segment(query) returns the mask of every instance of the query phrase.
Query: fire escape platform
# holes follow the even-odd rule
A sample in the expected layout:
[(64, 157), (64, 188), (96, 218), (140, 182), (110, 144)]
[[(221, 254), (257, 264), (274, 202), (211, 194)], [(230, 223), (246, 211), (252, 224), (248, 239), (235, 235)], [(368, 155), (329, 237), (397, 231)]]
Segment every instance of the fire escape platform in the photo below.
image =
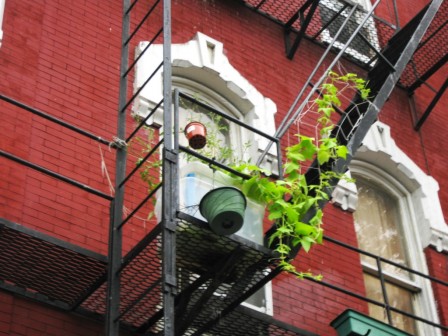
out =
[(74, 310), (100, 283), (105, 281), (107, 264), (106, 257), (80, 247), (4, 219), (0, 219), (0, 288), (66, 310)]
[[(253, 292), (262, 287), (261, 282), (277, 264), (271, 250), (236, 235), (222, 236), (212, 233), (207, 223), (179, 211), (176, 229), (176, 278), (169, 281), (175, 286), (176, 335), (199, 335), (214, 328), (230, 330), (235, 321), (228, 315), (224, 318), (219, 317), (233, 310)], [(120, 322), (140, 334), (156, 334), (164, 330), (164, 308), (162, 300), (163, 286), (163, 264), (161, 259), (162, 247), (162, 228), (159, 223), (125, 258), (120, 273), (122, 286), (120, 312)], [(84, 302), (82, 307), (100, 314), (104, 313), (105, 308), (101, 303), (105, 301), (106, 287), (104, 284)], [(238, 335), (233, 331), (220, 331), (218, 335)], [(282, 328), (271, 323), (264, 322), (270, 328)], [(244, 324), (247, 325), (251, 319), (248, 314)], [(289, 335), (301, 335), (288, 330)], [(262, 322), (253, 321), (257, 326)], [(251, 335), (244, 331), (243, 335)]]
[[(261, 286), (261, 281), (277, 265), (271, 250), (236, 235), (220, 236), (210, 231), (208, 224), (186, 214), (180, 213), (176, 231), (177, 249), (177, 279), (171, 279), (176, 285), (176, 317), (179, 327), (177, 335), (198, 335), (206, 330), (223, 335), (295, 335), (312, 336), (313, 334), (278, 321), (273, 317), (239, 305), (253, 292)], [(68, 311), (74, 311), (102, 319), (106, 311), (106, 285), (107, 257), (4, 219), (0, 219), (0, 289)], [(164, 327), (162, 294), (162, 274), (163, 270), (161, 257), (162, 233), (160, 224), (142, 240), (125, 258), (121, 272), (122, 282), (120, 321), (125, 328), (140, 334), (152, 335), (161, 332)]]

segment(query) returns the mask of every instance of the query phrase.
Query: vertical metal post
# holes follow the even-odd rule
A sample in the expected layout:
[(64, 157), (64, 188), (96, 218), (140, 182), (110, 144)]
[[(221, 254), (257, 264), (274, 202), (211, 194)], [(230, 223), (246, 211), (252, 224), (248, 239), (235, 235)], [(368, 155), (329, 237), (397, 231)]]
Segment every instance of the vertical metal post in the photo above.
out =
[(388, 323), (392, 326), (393, 326), (393, 322), (391, 314), (389, 302), (387, 294), (386, 285), (384, 277), (381, 266), (381, 261), (380, 257), (377, 257), (376, 260), (379, 277), (380, 282), (382, 291), (383, 298), (385, 306), (386, 314), (388, 319)]
[(399, 17), (398, 12), (396, 0), (393, 0), (394, 11), (396, 26), (397, 31), (400, 27)]
[[(124, 190), (125, 186), (121, 184), (125, 177), (126, 171), (126, 148), (122, 146), (117, 146), (116, 157), (115, 198), (111, 205), (111, 218), (109, 232), (108, 267), (108, 283), (106, 303), (106, 336), (119, 336), (119, 330), (120, 294), (120, 279), (119, 270), (121, 266), (122, 258), (122, 232), (119, 227), (122, 221), (123, 212)], [(120, 73), (118, 114), (117, 127), (117, 135), (118, 139), (126, 139), (126, 109), (125, 109), (127, 98), (127, 76), (124, 74), (127, 69), (128, 65), (129, 45), (125, 43), (129, 35), (130, 25), (130, 14), (126, 12), (131, 0), (123, 0), (123, 6), (122, 41)]]
[(171, 0), (163, 0), (163, 94), (164, 98), (163, 109), (164, 114), (163, 118), (164, 132), (163, 169), (163, 190), (162, 195), (163, 201), (162, 206), (163, 210), (162, 225), (162, 245), (163, 291), (165, 336), (174, 336), (175, 332), (175, 305), (176, 283), (176, 240), (175, 242), (176, 218), (175, 220), (177, 205), (176, 196), (177, 182), (177, 169), (178, 159), (173, 142), (172, 98), (171, 79)]

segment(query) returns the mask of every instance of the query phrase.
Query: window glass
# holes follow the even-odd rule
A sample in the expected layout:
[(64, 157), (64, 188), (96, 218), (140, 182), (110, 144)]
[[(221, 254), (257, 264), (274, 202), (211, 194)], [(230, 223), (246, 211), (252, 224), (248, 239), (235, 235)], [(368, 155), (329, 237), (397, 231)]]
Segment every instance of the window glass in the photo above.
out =
[[(230, 123), (224, 118), (211, 112), (207, 109), (185, 99), (181, 99), (179, 109), (179, 124), (182, 131), (190, 122), (200, 122), (207, 128), (207, 145), (199, 152), (210, 158), (214, 158), (219, 161), (222, 162), (228, 161), (234, 155), (232, 148), (239, 148), (234, 144), (232, 143), (230, 134), (231, 128)], [(184, 137), (180, 137), (180, 144), (184, 146), (188, 145), (187, 141)], [(208, 105), (212, 105), (212, 103), (208, 100), (202, 102)]]
[[(218, 162), (228, 164), (235, 163), (242, 160), (244, 155), (251, 149), (242, 145), (243, 139), (242, 128), (236, 125), (232, 122), (208, 109), (188, 100), (184, 98), (180, 97), (179, 106), (179, 124), (180, 130), (182, 133), (189, 122), (200, 122), (207, 128), (207, 139), (206, 146), (198, 151), (201, 154)], [(208, 94), (208, 89), (204, 88), (201, 91), (201, 84), (192, 82), (190, 87), (187, 80), (176, 80), (174, 78), (174, 85), (183, 93), (191, 97), (200, 102), (236, 119), (243, 120), (243, 118), (239, 111), (223, 98), (216, 93)], [(180, 145), (187, 146), (188, 142), (184, 136), (180, 136), (179, 141)], [(243, 141), (246, 143), (253, 143), (249, 141)]]
[[(389, 304), (394, 307), (403, 311), (413, 314), (412, 301), (412, 293), (400, 287), (387, 282), (385, 284)], [(384, 303), (380, 281), (377, 277), (368, 274), (364, 274), (364, 278), (367, 297)], [(416, 330), (414, 320), (401, 314), (392, 312), (392, 318), (393, 326), (416, 336)], [(385, 310), (381, 307), (370, 303), (368, 305), (370, 316), (378, 320), (388, 323), (388, 321)]]
[[(404, 247), (403, 236), (400, 229), (400, 217), (398, 200), (379, 188), (368, 184), (361, 180), (357, 180), (358, 196), (358, 205), (354, 214), (355, 222), (355, 227), (358, 239), (359, 248), (400, 264), (406, 266), (408, 265)], [(393, 272), (397, 274), (405, 275), (407, 273), (401, 269), (388, 264), (382, 264), (384, 270)], [(375, 260), (364, 255), (361, 257), (364, 262), (376, 267)]]
[(0, 0), (0, 46), (1, 46), (3, 38), (3, 30), (2, 32), (3, 19), (5, 4), (5, 0)]
[[(400, 202), (386, 191), (357, 177), (358, 199), (358, 205), (354, 214), (355, 226), (359, 248), (363, 250), (407, 267), (408, 263), (401, 227)], [(389, 305), (397, 309), (413, 314), (413, 301), (414, 293), (404, 287), (398, 285), (402, 279), (410, 279), (410, 274), (398, 267), (382, 262), (381, 269), (389, 280), (395, 280), (393, 284), (388, 280), (384, 283)], [(376, 275), (364, 273), (366, 296), (371, 299), (384, 303), (384, 295), (378, 275), (379, 270), (375, 259), (361, 254), (361, 260), (365, 268)], [(403, 315), (391, 312), (392, 325), (415, 335), (416, 331), (414, 320)], [(388, 323), (386, 312), (382, 307), (369, 303), (369, 313), (372, 317)]]

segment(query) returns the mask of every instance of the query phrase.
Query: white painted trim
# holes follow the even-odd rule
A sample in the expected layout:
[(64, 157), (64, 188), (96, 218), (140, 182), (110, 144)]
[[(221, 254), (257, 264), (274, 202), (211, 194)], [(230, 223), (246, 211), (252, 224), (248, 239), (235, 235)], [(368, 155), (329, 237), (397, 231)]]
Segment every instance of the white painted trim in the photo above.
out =
[[(339, 182), (333, 191), (331, 197), (331, 203), (342, 208), (343, 211), (355, 212), (358, 201), (357, 188), (355, 183), (348, 182), (345, 180), (340, 180)], [(350, 179), (352, 174), (348, 170), (346, 173), (347, 178)]]
[(2, 28), (3, 24), (3, 20), (5, 5), (6, 0), (0, 0), (0, 47), (1, 47), (3, 39), (3, 32)]
[[(172, 72), (174, 77), (183, 77), (192, 83), (196, 82), (219, 94), (225, 100), (233, 105), (243, 117), (244, 122), (270, 135), (275, 135), (275, 114), (277, 110), (275, 103), (270, 99), (265, 97), (230, 64), (224, 53), (224, 47), (222, 43), (210, 37), (198, 32), (193, 39), (184, 44), (173, 44), (171, 52), (172, 56)], [(133, 111), (144, 117), (163, 98), (162, 83), (162, 69), (160, 69), (149, 83), (142, 89), (133, 106)], [(136, 65), (136, 73), (134, 85), (135, 90), (141, 87), (148, 77), (157, 67), (163, 57), (163, 45), (151, 45)], [(264, 168), (277, 173), (276, 153), (273, 145), (264, 163)], [(255, 142), (259, 152), (263, 151), (268, 144), (268, 140), (254, 133)], [(158, 126), (162, 126), (162, 108), (155, 115), (149, 122)], [(149, 42), (142, 42), (137, 46), (136, 57), (147, 46)]]
[[(445, 222), (438, 194), (439, 186), (436, 180), (432, 177), (426, 174), (397, 146), (391, 136), (389, 126), (381, 122), (376, 122), (371, 128), (355, 156), (355, 160), (366, 162), (380, 168), (399, 181), (407, 190), (416, 214), (416, 220), (419, 224), (418, 229), (422, 250), (430, 245), (436, 248), (438, 252), (448, 252), (448, 226)], [(333, 192), (332, 197), (332, 202), (345, 210), (354, 211), (357, 203), (356, 186), (345, 182), (340, 182)], [(346, 204), (347, 210), (342, 206)]]

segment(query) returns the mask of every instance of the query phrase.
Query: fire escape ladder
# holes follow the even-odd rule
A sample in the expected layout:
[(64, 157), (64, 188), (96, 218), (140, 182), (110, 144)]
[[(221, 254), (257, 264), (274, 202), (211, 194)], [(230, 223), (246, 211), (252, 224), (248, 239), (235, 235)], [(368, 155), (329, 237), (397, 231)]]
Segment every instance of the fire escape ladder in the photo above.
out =
[[(397, 32), (384, 49), (382, 53), (388, 62), (386, 62), (380, 59), (368, 74), (367, 78), (368, 86), (371, 90), (371, 96), (367, 102), (362, 100), (360, 96), (356, 95), (352, 103), (346, 110), (332, 134), (337, 137), (340, 144), (344, 144), (348, 147), (349, 153), (346, 160), (341, 159), (324, 167), (320, 167), (321, 170), (333, 170), (339, 172), (345, 172), (352, 159), (371, 126), (375, 121), (384, 104), (388, 98), (418, 46), (419, 43), (437, 12), (443, 0), (433, 0), (403, 28)], [(319, 170), (315, 169), (309, 169), (306, 175), (308, 183), (312, 183), (319, 180)], [(328, 192), (329, 197), (331, 197), (332, 187)], [(314, 162), (312, 167), (316, 167), (318, 162)], [(325, 206), (326, 202), (322, 202), (321, 207)], [(391, 69), (389, 62), (393, 65), (394, 69)]]

